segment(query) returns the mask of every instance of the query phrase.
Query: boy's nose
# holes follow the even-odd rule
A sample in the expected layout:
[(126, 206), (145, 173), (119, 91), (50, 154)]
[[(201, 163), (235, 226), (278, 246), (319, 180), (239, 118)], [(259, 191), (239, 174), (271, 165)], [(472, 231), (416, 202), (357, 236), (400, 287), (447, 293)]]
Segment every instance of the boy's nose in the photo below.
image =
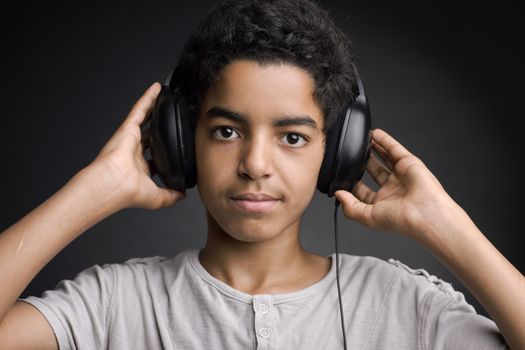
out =
[(238, 174), (243, 177), (248, 177), (254, 180), (271, 176), (273, 169), (273, 146), (271, 142), (260, 137), (258, 137), (246, 142), (242, 150), (238, 170)]

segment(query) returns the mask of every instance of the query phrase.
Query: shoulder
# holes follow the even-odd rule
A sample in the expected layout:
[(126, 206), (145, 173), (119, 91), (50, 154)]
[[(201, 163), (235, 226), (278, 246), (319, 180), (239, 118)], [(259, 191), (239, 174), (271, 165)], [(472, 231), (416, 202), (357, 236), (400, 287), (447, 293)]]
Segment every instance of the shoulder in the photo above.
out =
[(382, 318), (389, 319), (401, 320), (406, 324), (411, 324), (415, 327), (421, 327), (420, 321), (427, 325), (437, 318), (452, 314), (450, 310), (464, 318), (467, 315), (475, 315), (476, 311), (465, 299), (464, 295), (453, 288), (451, 284), (433, 275), (423, 268), (413, 268), (395, 259), (383, 260), (379, 258), (368, 256), (343, 256), (341, 267), (341, 276), (345, 276), (346, 290), (351, 297), (375, 306)]
[(390, 258), (386, 260), (371, 256), (357, 256), (345, 254), (340, 254), (341, 263), (341, 269), (347, 275), (349, 284), (356, 284), (368, 291), (375, 289), (379, 289), (376, 293), (392, 297), (393, 294), (401, 294), (403, 298), (409, 298), (417, 302), (421, 302), (424, 298), (428, 298), (430, 294), (437, 294), (460, 301), (465, 299), (463, 294), (454, 290), (450, 283), (435, 276), (423, 268), (417, 268), (411, 267), (396, 259)]
[(121, 263), (111, 263), (102, 265), (102, 269), (109, 270), (114, 274), (121, 275), (148, 275), (150, 278), (154, 276), (175, 272), (186, 264), (189, 256), (192, 252), (191, 250), (187, 250), (178, 253), (172, 257), (159, 256), (139, 257), (130, 258)]
[(174, 257), (159, 256), (139, 257), (130, 258), (122, 262), (94, 265), (79, 273), (76, 280), (79, 285), (79, 289), (83, 289), (83, 285), (93, 285), (95, 289), (102, 287), (106, 292), (108, 303), (113, 304), (116, 299), (120, 305), (132, 305), (136, 302), (141, 302), (146, 298), (151, 298), (152, 294), (157, 297), (165, 294), (166, 286), (172, 286), (175, 280), (185, 280), (185, 272), (189, 255), (192, 251), (188, 250), (177, 253)]
[(71, 279), (66, 279), (62, 280), (57, 284), (56, 289), (68, 289), (71, 284), (77, 285), (83, 289), (102, 289), (105, 293), (109, 293), (119, 287), (141, 284), (156, 281), (161, 281), (173, 276), (183, 269), (192, 250), (185, 250), (172, 257), (157, 256), (143, 257), (134, 257), (121, 262), (95, 264), (81, 270)]
[(340, 254), (341, 266), (345, 266), (359, 274), (372, 274), (379, 277), (384, 277), (388, 276), (404, 280), (408, 280), (414, 283), (425, 285), (428, 287), (440, 289), (444, 291), (449, 291), (453, 290), (451, 284), (433, 275), (423, 268), (414, 268), (396, 259), (392, 258), (385, 260), (377, 257), (369, 256), (358, 256), (346, 254)]
[(400, 271), (399, 274), (399, 280), (409, 281), (417, 284), (423, 288), (431, 290), (439, 291), (446, 294), (453, 294), (456, 292), (450, 283), (430, 273), (424, 268), (413, 268), (395, 259), (391, 258), (386, 262), (391, 266)]

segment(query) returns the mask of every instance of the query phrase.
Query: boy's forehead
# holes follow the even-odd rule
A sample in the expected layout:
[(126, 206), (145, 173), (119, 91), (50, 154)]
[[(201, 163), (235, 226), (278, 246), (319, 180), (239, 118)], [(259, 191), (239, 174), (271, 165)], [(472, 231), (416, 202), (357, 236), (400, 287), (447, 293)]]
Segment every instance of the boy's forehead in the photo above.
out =
[(321, 110), (314, 98), (314, 92), (315, 82), (309, 73), (302, 68), (289, 64), (270, 64), (262, 66), (255, 62), (242, 60), (233, 62), (222, 69), (217, 79), (209, 89), (202, 103), (201, 116), (207, 119), (221, 114), (218, 112), (230, 111), (229, 117), (238, 117), (237, 121), (249, 121), (254, 118), (272, 119), (277, 118), (282, 119), (287, 117), (302, 118), (305, 123), (322, 129), (324, 118)]

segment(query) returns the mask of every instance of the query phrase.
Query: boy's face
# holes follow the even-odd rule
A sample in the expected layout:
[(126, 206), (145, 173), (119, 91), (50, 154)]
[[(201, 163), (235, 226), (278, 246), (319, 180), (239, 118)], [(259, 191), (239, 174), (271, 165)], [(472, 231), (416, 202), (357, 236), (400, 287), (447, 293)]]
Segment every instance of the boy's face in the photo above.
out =
[[(323, 159), (325, 143), (323, 129), (324, 117), (322, 111), (313, 99), (314, 81), (309, 73), (301, 68), (286, 64), (280, 65), (274, 64), (263, 67), (252, 61), (238, 60), (229, 64), (221, 71), (219, 78), (206, 94), (202, 103), (196, 129), (195, 146), (199, 194), (208, 212), (209, 227), (225, 232), (234, 239), (246, 242), (262, 242), (273, 238), (285, 231), (298, 231), (301, 216), (311, 200), (316, 188), (318, 174)], [(275, 199), (264, 201), (239, 200), (240, 196), (247, 193), (266, 194)]]

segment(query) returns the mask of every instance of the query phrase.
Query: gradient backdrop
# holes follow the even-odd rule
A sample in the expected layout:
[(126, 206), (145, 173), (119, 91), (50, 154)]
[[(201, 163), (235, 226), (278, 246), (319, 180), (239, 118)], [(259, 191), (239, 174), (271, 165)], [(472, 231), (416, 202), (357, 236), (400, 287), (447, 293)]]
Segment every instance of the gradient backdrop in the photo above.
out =
[[(354, 42), (358, 67), (371, 103), (373, 126), (383, 128), (424, 161), (450, 194), (467, 212), (492, 243), (521, 271), (525, 271), (522, 216), (524, 188), (521, 171), (523, 140), (520, 127), (524, 110), (524, 31), (523, 20), (525, 12), (520, 3), (505, 0), (493, 5), (452, 3), (382, 2), (321, 1)], [(206, 10), (218, 1), (151, 1), (116, 3), (37, 1), (29, 3), (4, 5), (1, 11), (3, 54), (2, 112), (0, 130), (1, 179), (0, 230), (6, 229), (50, 196), (93, 159), (123, 120), (135, 101), (153, 81), (163, 81), (175, 57)], [(205, 211), (194, 188), (188, 191), (188, 198), (171, 208), (155, 211), (128, 209), (111, 216), (88, 230), (53, 259), (30, 284), (22, 296), (37, 295), (92, 265), (124, 261), (128, 258), (157, 255), (172, 256), (185, 249), (203, 247), (206, 235)], [(487, 314), (456, 278), (428, 251), (411, 240), (392, 233), (372, 231), (339, 214), (341, 252), (398, 259), (414, 268), (423, 268), (453, 284), (481, 314)], [(304, 217), (301, 239), (306, 249), (328, 256), (334, 249), (333, 201), (317, 192)], [(367, 174), (364, 181), (372, 183)]]

